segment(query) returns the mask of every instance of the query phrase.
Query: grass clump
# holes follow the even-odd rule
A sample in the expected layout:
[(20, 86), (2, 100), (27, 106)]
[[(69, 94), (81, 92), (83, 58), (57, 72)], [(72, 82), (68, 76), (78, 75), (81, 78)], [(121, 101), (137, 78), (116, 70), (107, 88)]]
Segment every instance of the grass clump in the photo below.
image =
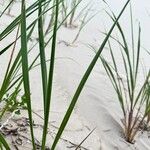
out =
[(83, 0), (73, 0), (69, 1), (71, 0), (65, 0), (67, 1), (63, 1), (61, 7), (61, 11), (62, 19), (66, 17), (68, 10), (69, 12), (71, 8), (72, 11), (69, 17), (65, 20), (64, 25), (66, 27), (74, 27), (74, 20), (77, 9), (77, 7), (74, 7), (82, 1)]
[[(140, 64), (141, 42), (141, 28), (139, 24), (139, 28), (138, 31), (137, 46), (135, 43), (133, 27), (133, 24), (131, 20), (131, 29), (132, 41), (131, 39), (132, 46), (129, 45), (126, 39), (126, 37), (122, 28), (118, 21), (117, 26), (119, 33), (122, 39), (122, 43), (118, 38), (112, 37), (112, 39), (116, 41), (119, 45), (120, 49), (120, 53), (122, 60), (122, 67), (124, 71), (124, 78), (122, 77), (120, 68), (120, 64), (117, 63), (117, 60), (115, 55), (113, 51), (113, 47), (110, 41), (108, 41), (108, 45), (111, 59), (108, 61), (107, 59), (102, 56), (100, 57), (101, 61), (110, 80), (117, 95), (123, 114), (123, 118), (122, 120), (124, 136), (126, 141), (130, 143), (134, 143), (135, 138), (138, 132), (145, 123), (145, 119), (147, 118), (148, 119), (147, 124), (149, 121), (150, 102), (149, 93), (149, 89), (150, 71), (147, 73), (145, 78), (143, 82), (139, 81), (138, 74), (140, 70)], [(116, 19), (115, 15), (113, 14), (113, 16), (109, 15), (113, 21)], [(140, 86), (139, 87), (139, 82), (140, 82)]]

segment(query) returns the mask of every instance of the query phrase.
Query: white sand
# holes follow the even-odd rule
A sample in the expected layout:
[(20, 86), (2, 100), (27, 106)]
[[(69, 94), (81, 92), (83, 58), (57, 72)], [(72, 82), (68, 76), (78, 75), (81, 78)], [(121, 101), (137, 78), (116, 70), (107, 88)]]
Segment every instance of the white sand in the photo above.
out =
[[(106, 74), (99, 60), (84, 88), (67, 127), (62, 137), (63, 138), (75, 144), (79, 144), (90, 131), (96, 127), (96, 129), (82, 146), (91, 150), (150, 150), (150, 141), (148, 137), (149, 133), (139, 134), (136, 138), (136, 143), (133, 145), (126, 143), (122, 136), (121, 130), (122, 131), (120, 119), (122, 118), (122, 113), (114, 91)], [(106, 6), (98, 0), (93, 0), (94, 4), (94, 11), (101, 11), (84, 29), (76, 43), (72, 46), (66, 46), (65, 43), (61, 42), (62, 40), (70, 43), (74, 37), (78, 29), (67, 29), (63, 27), (59, 30), (58, 36), (58, 40), (55, 69), (55, 75), (54, 79), (52, 104), (50, 120), (54, 126), (58, 127), (76, 89), (83, 75), (94, 55), (94, 54), (86, 45), (90, 44), (97, 48), (101, 44), (103, 37), (100, 31), (104, 31), (105, 25), (108, 30), (112, 22), (102, 9)], [(141, 1), (139, 0), (134, 3), (134, 21), (136, 25), (138, 24), (137, 19), (140, 20), (142, 28), (142, 41), (144, 47), (149, 48), (150, 44), (149, 39), (149, 24), (150, 18), (147, 13), (150, 7), (150, 0)], [(40, 72), (38, 67), (31, 71), (31, 82), (33, 105), (33, 110), (42, 116), (43, 110), (41, 109), (42, 101), (42, 95), (40, 83)], [(108, 2), (115, 13), (119, 12), (126, 0), (122, 1), (110, 0)], [(126, 32), (130, 38), (129, 24), (126, 22), (130, 19), (128, 14), (129, 8), (121, 18), (121, 22)], [(4, 67), (6, 67), (6, 62), (9, 54), (7, 53), (1, 56), (0, 71), (1, 75), (0, 84), (2, 80)], [(71, 144), (63, 140), (61, 140), (57, 148), (59, 150), (71, 149), (66, 146), (72, 146)], [(148, 69), (150, 62), (147, 55), (143, 52), (141, 56)], [(4, 28), (6, 23), (3, 16), (0, 20), (1, 28)], [(42, 120), (36, 116), (34, 116), (35, 123), (42, 123)], [(36, 136), (40, 141), (41, 130), (35, 129), (37, 134)], [(56, 133), (56, 129), (50, 125), (51, 134)], [(49, 145), (52, 138), (49, 133), (49, 140), (47, 145)], [(47, 50), (47, 57), (49, 58), (48, 48)], [(118, 62), (120, 62), (120, 57), (118, 54)], [(118, 49), (114, 49), (116, 54), (117, 54)], [(11, 18), (6, 16), (9, 22)], [(13, 7), (18, 8), (18, 4)], [(35, 49), (33, 53), (36, 53), (37, 49)], [(85, 3), (81, 4), (85, 6)], [(0, 47), (4, 47), (1, 44)]]

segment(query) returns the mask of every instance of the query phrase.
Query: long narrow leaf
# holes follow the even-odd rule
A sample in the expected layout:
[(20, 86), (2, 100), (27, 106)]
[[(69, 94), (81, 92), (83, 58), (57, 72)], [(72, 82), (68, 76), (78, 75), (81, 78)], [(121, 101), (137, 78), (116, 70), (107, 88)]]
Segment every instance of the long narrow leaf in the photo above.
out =
[(22, 61), (22, 65), (23, 81), (25, 94), (27, 106), (28, 108), (28, 113), (30, 124), (30, 128), (32, 140), (33, 150), (36, 150), (34, 138), (33, 128), (32, 113), (31, 103), (30, 90), (29, 78), (28, 65), (27, 47), (27, 43), (26, 26), (26, 14), (25, 9), (26, 11), (25, 6), (25, 0), (22, 0), (22, 6), (21, 11), (22, 11), (21, 28), (21, 51)]
[(47, 136), (47, 132), (49, 117), (50, 105), (51, 101), (52, 87), (53, 80), (54, 66), (55, 56), (56, 44), (57, 28), (58, 21), (59, 5), (59, 0), (54, 1), (56, 2), (55, 15), (55, 19), (53, 33), (52, 42), (51, 53), (51, 57), (50, 66), (49, 73), (48, 82), (46, 94), (46, 103), (45, 107), (46, 107), (45, 113), (44, 117), (45, 115), (44, 122), (43, 136), (42, 143), (42, 149), (45, 149), (46, 138)]
[(54, 150), (56, 146), (58, 141), (62, 134), (71, 115), (77, 101), (86, 82), (96, 63), (107, 42), (114, 28), (118, 21), (128, 4), (130, 0), (127, 1), (127, 2), (121, 11), (114, 23), (110, 29), (107, 36), (106, 36), (97, 53), (90, 64), (81, 81), (74, 95), (69, 107), (61, 124), (57, 134), (56, 136), (53, 144), (51, 150)]
[(11, 150), (8, 144), (0, 132), (0, 143), (2, 143), (2, 144), (5, 148), (7, 150)]
[(41, 14), (42, 14), (42, 1), (40, 0), (39, 3), (39, 13), (38, 11), (39, 15), (38, 13), (39, 18), (38, 22), (38, 26), (39, 42), (40, 55), (41, 67), (42, 80), (43, 90), (43, 97), (44, 111), (45, 113), (46, 101), (46, 97), (47, 81), (47, 70), (46, 65), (45, 52), (45, 48), (44, 44), (45, 45), (44, 41), (43, 26), (43, 18)]

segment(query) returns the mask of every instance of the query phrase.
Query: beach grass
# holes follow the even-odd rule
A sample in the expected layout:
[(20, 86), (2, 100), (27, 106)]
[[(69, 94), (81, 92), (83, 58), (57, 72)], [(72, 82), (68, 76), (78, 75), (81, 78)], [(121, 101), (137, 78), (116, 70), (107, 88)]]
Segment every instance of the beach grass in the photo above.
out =
[[(136, 135), (137, 135), (138, 131), (142, 128), (143, 124), (145, 124), (145, 120), (148, 116), (149, 112), (149, 101), (150, 101), (148, 93), (149, 89), (149, 84), (150, 74), (149, 70), (148, 72), (145, 76), (143, 83), (140, 83), (141, 87), (139, 87), (138, 82), (139, 84), (138, 77), (140, 60), (141, 46), (141, 28), (139, 24), (139, 28), (138, 31), (137, 46), (135, 43), (134, 30), (132, 14), (132, 9), (130, 5), (131, 23), (131, 40), (132, 46), (129, 45), (127, 39), (121, 26), (119, 22), (117, 23), (117, 27), (121, 36), (123, 42), (119, 39), (112, 37), (119, 45), (122, 58), (123, 66), (125, 73), (125, 79), (121, 76), (119, 68), (119, 64), (117, 63), (115, 55), (113, 51), (113, 47), (110, 41), (108, 41), (108, 45), (110, 53), (111, 59), (111, 63), (105, 58), (102, 55), (100, 58), (102, 63), (111, 82), (113, 86), (118, 97), (118, 100), (123, 113), (123, 117), (122, 122), (123, 126), (124, 136), (127, 142), (132, 143), (134, 143)], [(113, 21), (117, 20), (115, 16), (112, 11), (112, 15), (109, 14), (109, 15)], [(145, 111), (141, 111), (144, 106)]]
[[(30, 75), (29, 73), (36, 61), (40, 58), (41, 78), (42, 83), (43, 102), (43, 106), (41, 106), (41, 110), (43, 107), (44, 113), (44, 117), (43, 132), (41, 148), (43, 150), (46, 148), (47, 134), (48, 124), (50, 119), (51, 113), (50, 109), (51, 105), (51, 96), (53, 91), (52, 86), (53, 88), (53, 80), (55, 64), (55, 57), (57, 42), (56, 44), (57, 34), (58, 30), (68, 17), (70, 17), (70, 24), (72, 24), (73, 18), (78, 5), (81, 2), (73, 3), (72, 6), (71, 11), (67, 14), (63, 20), (59, 24), (59, 11), (61, 4), (65, 0), (38, 0), (26, 9), (26, 0), (21, 0), (21, 14), (12, 21), (0, 34), (0, 40), (4, 40), (11, 33), (16, 31), (14, 30), (18, 27), (16, 35), (16, 39), (9, 44), (5, 46), (5, 48), (0, 51), (1, 58), (5, 52), (10, 50), (10, 46), (14, 46), (10, 60), (10, 64), (8, 64), (8, 69), (6, 72), (0, 92), (0, 100), (2, 100), (3, 96), (11, 89), (15, 88), (14, 93), (18, 92), (23, 84), (24, 89), (20, 89), (24, 91), (24, 100), (26, 104), (28, 113), (30, 127), (30, 131), (32, 140), (32, 149), (36, 150), (35, 138), (35, 134), (33, 126), (32, 107), (32, 100), (31, 96), (32, 90), (30, 87)], [(82, 79), (81, 80), (68, 108), (56, 135), (53, 142), (52, 146), (49, 145), (52, 150), (56, 149), (56, 147), (61, 137), (70, 118), (75, 106), (84, 87), (95, 65), (111, 35), (116, 25), (118, 25), (118, 21), (127, 7), (130, 0), (128, 0), (122, 9), (117, 17), (112, 20), (114, 20), (113, 24), (110, 29), (95, 55), (93, 59), (89, 65)], [(45, 41), (43, 17), (49, 10), (53, 10), (55, 14), (53, 20), (53, 26), (51, 26), (52, 30), (52, 36), (48, 34), (45, 36), (49, 36), (48, 40)], [(38, 40), (36, 44), (32, 48), (28, 49), (28, 43), (32, 34), (35, 29), (39, 30), (38, 31)], [(29, 54), (37, 43), (39, 46), (39, 53), (32, 61), (29, 65)], [(47, 67), (45, 53), (45, 48), (49, 43), (51, 44), (50, 55), (49, 68)], [(28, 27), (27, 25), (28, 17), (34, 13), (34, 12), (38, 12), (38, 16), (32, 22)], [(7, 150), (9, 147), (4, 137), (0, 134), (0, 146), (4, 146)], [(19, 38), (21, 47), (16, 57), (13, 54), (16, 47), (16, 42), (19, 42)], [(49, 2), (53, 3), (48, 8), (43, 6), (48, 6)], [(4, 12), (8, 9), (10, 4), (8, 4), (6, 9), (2, 12)], [(15, 57), (14, 62), (12, 62), (12, 57)], [(21, 74), (18, 74), (20, 69), (22, 70)], [(20, 30), (20, 35), (18, 34)], [(38, 23), (38, 26), (35, 25)]]

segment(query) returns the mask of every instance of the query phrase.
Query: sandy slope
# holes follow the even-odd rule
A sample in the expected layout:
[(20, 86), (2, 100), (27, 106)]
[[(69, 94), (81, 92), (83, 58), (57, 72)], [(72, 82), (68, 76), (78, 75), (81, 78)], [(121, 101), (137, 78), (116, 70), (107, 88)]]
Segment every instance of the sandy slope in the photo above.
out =
[[(136, 143), (133, 145), (126, 143), (123, 138), (121, 132), (122, 130), (120, 120), (122, 117), (122, 113), (120, 107), (113, 89), (106, 75), (104, 70), (99, 62), (98, 62), (91, 75), (80, 97), (70, 121), (67, 127), (65, 132), (62, 137), (62, 138), (66, 140), (61, 140), (58, 146), (57, 150), (64, 150), (68, 149), (67, 146), (72, 146), (71, 142), (75, 144), (80, 143), (85, 136), (94, 128), (96, 127), (96, 129), (93, 133), (83, 145), (83, 147), (92, 150), (149, 150), (150, 146), (149, 133), (147, 132), (138, 135), (136, 139)], [(55, 73), (54, 91), (53, 91), (51, 124), (50, 128), (51, 132), (48, 136), (51, 142), (52, 137), (49, 135), (55, 135), (57, 129), (69, 103), (74, 93), (81, 78), (93, 57), (94, 53), (88, 48), (87, 44), (90, 44), (97, 48), (102, 41), (103, 37), (100, 31), (103, 31), (105, 25), (109, 29), (111, 21), (107, 18), (105, 19), (106, 14), (101, 10), (105, 7), (99, 0), (94, 0), (94, 7), (95, 11), (101, 11), (86, 27), (75, 44), (73, 45), (67, 46), (66, 43), (70, 43), (74, 37), (78, 29), (67, 29), (62, 27), (58, 34)], [(40, 73), (38, 67), (31, 71), (31, 83), (33, 103), (33, 110), (37, 113), (42, 116), (43, 111), (40, 108), (42, 104), (41, 97), (41, 87), (39, 86), (40, 78)], [(148, 33), (146, 33), (148, 26), (148, 16), (146, 16), (146, 10), (149, 8), (150, 4), (149, 0), (144, 0), (144, 2), (137, 1), (134, 8), (135, 12), (135, 21), (137, 17), (142, 23), (144, 36), (143, 37), (144, 46), (149, 47)], [(115, 12), (119, 11), (125, 1), (117, 2), (113, 1), (108, 1), (110, 5)], [(8, 53), (3, 55), (0, 59), (2, 60), (0, 64), (2, 66), (0, 72), (2, 72), (6, 64), (5, 63), (7, 59)], [(127, 29), (129, 29), (129, 24), (126, 23), (126, 21), (129, 13), (125, 13), (124, 17), (121, 21)], [(149, 68), (149, 60), (145, 53), (142, 53), (142, 58), (147, 65), (146, 67)], [(42, 124), (42, 120), (35, 115), (34, 117), (35, 123)], [(36, 128), (37, 133), (36, 138), (40, 140), (41, 130), (40, 128)], [(6, 23), (3, 19), (0, 23), (4, 28)], [(8, 20), (8, 22), (13, 18), (6, 16)], [(49, 55), (49, 51), (47, 48), (47, 58)], [(120, 57), (118, 54), (118, 62), (120, 62)], [(115, 53), (117, 54), (117, 49), (115, 49)], [(16, 4), (15, 8), (19, 7)], [(47, 145), (51, 144), (48, 141)], [(34, 52), (36, 53), (36, 47)], [(0, 79), (2, 81), (2, 75)], [(128, 33), (129, 31), (125, 31)]]

